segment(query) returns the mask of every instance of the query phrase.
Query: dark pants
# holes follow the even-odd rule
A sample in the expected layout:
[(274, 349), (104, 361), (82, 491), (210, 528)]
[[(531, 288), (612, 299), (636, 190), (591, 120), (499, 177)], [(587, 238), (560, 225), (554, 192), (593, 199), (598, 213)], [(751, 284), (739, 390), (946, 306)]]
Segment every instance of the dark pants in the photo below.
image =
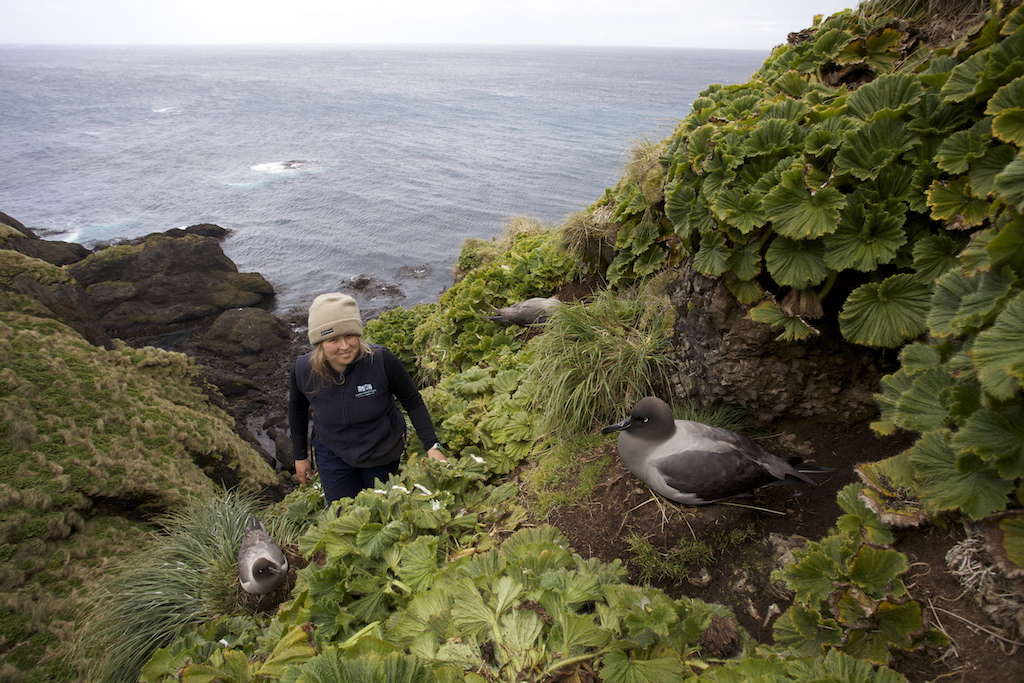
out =
[(392, 462), (376, 467), (362, 468), (349, 465), (314, 438), (313, 449), (316, 465), (324, 491), (326, 503), (329, 507), (335, 500), (346, 497), (353, 498), (363, 489), (373, 487), (375, 480), (386, 482), (390, 475), (397, 472), (400, 464), (400, 456), (405, 446), (396, 449), (396, 458)]

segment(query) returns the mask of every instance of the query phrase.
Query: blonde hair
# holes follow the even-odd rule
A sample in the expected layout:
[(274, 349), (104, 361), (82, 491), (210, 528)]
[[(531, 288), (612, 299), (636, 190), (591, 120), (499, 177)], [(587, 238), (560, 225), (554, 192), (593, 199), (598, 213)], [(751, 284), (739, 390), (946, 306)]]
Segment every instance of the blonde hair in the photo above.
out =
[[(310, 362), (311, 372), (309, 380), (311, 386), (306, 388), (313, 394), (318, 392), (329, 382), (336, 384), (344, 384), (344, 375), (340, 375), (340, 380), (336, 379), (331, 367), (323, 351), (322, 342), (314, 345)], [(368, 356), (372, 356), (374, 352), (372, 347), (360, 337), (359, 342), (359, 348), (354, 362)]]

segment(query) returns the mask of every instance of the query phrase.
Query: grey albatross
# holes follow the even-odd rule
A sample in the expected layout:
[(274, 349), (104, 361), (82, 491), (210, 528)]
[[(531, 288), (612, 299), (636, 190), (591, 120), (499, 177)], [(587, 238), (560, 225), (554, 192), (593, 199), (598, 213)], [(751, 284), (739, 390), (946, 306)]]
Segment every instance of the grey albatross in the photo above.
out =
[(561, 305), (561, 301), (556, 298), (533, 297), (496, 310), (487, 318), (503, 326), (515, 325), (527, 326), (546, 322), (552, 310)]
[(728, 430), (693, 421), (675, 419), (668, 404), (659, 398), (650, 396), (640, 400), (625, 420), (601, 429), (604, 434), (619, 431), (618, 444), (619, 455), (629, 471), (657, 493), (670, 500), (687, 505), (704, 505), (736, 497), (748, 496), (756, 489), (767, 486), (800, 482), (814, 484), (835, 474), (837, 470), (806, 463), (790, 463), (768, 452), (744, 436)]
[(285, 580), (289, 566), (287, 559), (279, 546), (268, 534), (263, 524), (257, 517), (253, 516), (249, 525), (245, 530), (238, 554), (238, 570), (241, 586), (246, 592), (258, 595), (262, 595), (275, 591)]

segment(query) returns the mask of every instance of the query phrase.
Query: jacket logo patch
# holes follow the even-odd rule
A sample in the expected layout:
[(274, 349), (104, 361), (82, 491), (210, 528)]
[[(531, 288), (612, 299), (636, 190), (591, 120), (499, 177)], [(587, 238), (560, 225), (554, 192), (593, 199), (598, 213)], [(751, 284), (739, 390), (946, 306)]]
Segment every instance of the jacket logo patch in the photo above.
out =
[(368, 397), (376, 394), (377, 390), (373, 386), (372, 384), (368, 383), (366, 384), (358, 385), (356, 389), (356, 394), (354, 395), (358, 398)]

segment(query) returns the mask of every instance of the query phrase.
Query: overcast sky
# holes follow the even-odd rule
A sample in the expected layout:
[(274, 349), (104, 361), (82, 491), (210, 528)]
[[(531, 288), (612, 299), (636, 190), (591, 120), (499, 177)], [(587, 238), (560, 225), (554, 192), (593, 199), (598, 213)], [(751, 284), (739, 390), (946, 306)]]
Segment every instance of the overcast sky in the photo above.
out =
[(857, 0), (545, 0), (0, 0), (0, 44), (487, 44), (636, 46), (768, 49), (785, 42), (788, 33), (811, 26), (815, 14), (827, 15), (844, 8), (857, 6)]

